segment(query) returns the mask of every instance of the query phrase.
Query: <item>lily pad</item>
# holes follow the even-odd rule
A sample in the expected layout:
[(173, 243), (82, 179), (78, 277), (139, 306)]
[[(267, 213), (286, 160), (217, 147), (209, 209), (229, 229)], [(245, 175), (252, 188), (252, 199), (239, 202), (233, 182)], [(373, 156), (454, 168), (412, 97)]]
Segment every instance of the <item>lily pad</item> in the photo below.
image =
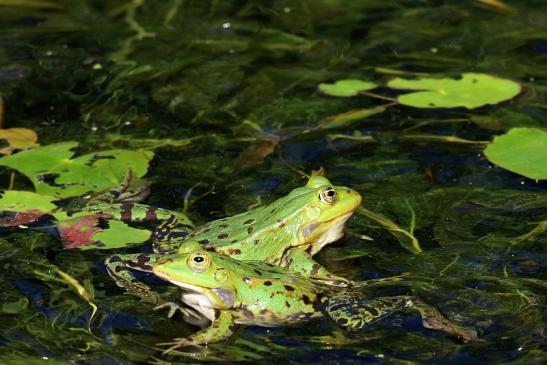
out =
[(33, 192), (8, 190), (1, 193), (0, 202), (0, 227), (11, 227), (33, 223), (40, 218), (51, 213), (57, 206), (53, 202), (57, 198), (50, 196), (37, 194)]
[(486, 148), (484, 152), (489, 161), (503, 168), (532, 179), (547, 179), (547, 132), (540, 129), (532, 128), (513, 128), (503, 135), (495, 137), (493, 142)]
[(464, 73), (461, 78), (456, 80), (447, 78), (439, 79), (426, 78), (415, 80), (396, 78), (388, 82), (388, 87), (396, 89), (421, 90), (416, 92), (398, 96), (399, 103), (413, 107), (424, 108), (449, 108), (464, 107), (468, 109), (472, 109), (491, 104), (496, 104), (510, 99), (521, 93), (521, 88), (520, 84), (510, 80), (495, 77), (487, 74), (469, 73)]
[(151, 236), (151, 231), (142, 229), (133, 228), (122, 222), (116, 220), (112, 220), (113, 216), (101, 212), (78, 217), (58, 222), (57, 226), (64, 249), (75, 248), (84, 250), (89, 249), (109, 249), (126, 247), (132, 244), (139, 244), (148, 240)]
[(374, 83), (357, 79), (346, 79), (344, 80), (339, 80), (334, 83), (330, 84), (326, 83), (321, 83), (318, 87), (319, 91), (325, 94), (333, 96), (348, 97), (354, 96), (359, 94), (359, 92), (370, 90), (375, 88), (378, 86)]
[(28, 177), (34, 185), (36, 192), (61, 198), (65, 198), (77, 196), (90, 192), (96, 192), (120, 185), (129, 168), (136, 177), (142, 177), (147, 171), (149, 162), (154, 154), (149, 151), (113, 150), (91, 153), (72, 158), (74, 154), (72, 150), (78, 146), (77, 142), (63, 142), (20, 152), (0, 159), (0, 165), (7, 166), (17, 170)]

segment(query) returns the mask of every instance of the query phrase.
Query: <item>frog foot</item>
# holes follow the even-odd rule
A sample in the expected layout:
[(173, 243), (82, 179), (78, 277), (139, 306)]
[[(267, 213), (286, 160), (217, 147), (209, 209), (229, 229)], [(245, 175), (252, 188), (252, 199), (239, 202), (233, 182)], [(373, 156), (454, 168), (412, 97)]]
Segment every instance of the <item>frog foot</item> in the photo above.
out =
[(343, 287), (351, 287), (355, 285), (354, 281), (343, 277), (331, 274), (330, 274), (325, 278), (322, 277), (320, 278), (313, 277), (312, 279), (326, 284), (330, 286)]
[(478, 338), (476, 330), (469, 328), (464, 327), (450, 321), (440, 315), (440, 314), (433, 317), (429, 317), (423, 318), (422, 323), (425, 328), (441, 330), (456, 338), (465, 343), (478, 341)]
[(162, 343), (158, 343), (157, 346), (170, 346), (166, 349), (162, 350), (162, 354), (164, 355), (171, 354), (177, 354), (181, 352), (177, 351), (174, 351), (182, 347), (193, 346), (194, 342), (186, 338), (176, 338), (172, 340), (174, 341)]
[(197, 312), (189, 308), (185, 308), (174, 302), (165, 302), (153, 308), (155, 310), (159, 310), (167, 307), (168, 308), (168, 312), (167, 317), (169, 318), (173, 317), (176, 312), (179, 311), (186, 317), (194, 317), (198, 319), (199, 319), (203, 318)]

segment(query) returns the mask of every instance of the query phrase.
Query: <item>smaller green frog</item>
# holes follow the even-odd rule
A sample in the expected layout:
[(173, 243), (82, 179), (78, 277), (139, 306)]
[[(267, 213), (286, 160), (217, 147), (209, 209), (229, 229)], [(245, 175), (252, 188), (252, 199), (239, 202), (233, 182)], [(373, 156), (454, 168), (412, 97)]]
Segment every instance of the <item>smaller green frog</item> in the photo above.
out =
[(181, 300), (200, 315), (210, 320), (212, 325), (186, 338), (180, 338), (159, 345), (170, 346), (163, 353), (177, 352), (177, 347), (196, 346), (223, 340), (232, 335), (236, 324), (256, 325), (269, 327), (295, 324), (326, 315), (333, 319), (340, 326), (348, 330), (357, 330), (396, 311), (406, 309), (417, 309), (421, 314), (424, 326), (445, 331), (466, 341), (476, 340), (476, 333), (449, 321), (434, 308), (414, 296), (382, 297), (368, 300), (357, 290), (341, 290), (326, 283), (297, 275), (281, 268), (261, 261), (239, 261), (227, 256), (205, 250), (196, 242), (188, 242), (183, 245), (177, 254), (168, 255), (139, 269), (151, 272), (181, 288)]

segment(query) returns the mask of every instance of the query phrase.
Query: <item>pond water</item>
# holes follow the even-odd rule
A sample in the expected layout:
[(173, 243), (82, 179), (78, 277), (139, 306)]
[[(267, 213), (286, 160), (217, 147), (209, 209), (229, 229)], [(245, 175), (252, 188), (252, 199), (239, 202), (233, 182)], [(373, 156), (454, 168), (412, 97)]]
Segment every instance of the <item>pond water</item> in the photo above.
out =
[[(526, 364), (547, 362), (545, 344), (547, 188), (544, 181), (534, 181), (491, 164), (483, 153), (486, 142), (514, 127), (547, 127), (547, 3), (543, 1), (390, 1), (362, 0), (224, 1), (0, 0), (0, 118), (3, 128), (23, 127), (36, 131), (41, 145), (65, 141), (79, 141), (78, 153), (119, 148), (155, 150), (148, 174), (153, 188), (145, 204), (181, 210), (187, 197), (187, 213), (197, 225), (268, 203), (305, 183), (303, 175), (322, 168), (334, 184), (349, 186), (363, 194), (363, 207), (390, 220), (408, 234), (392, 231), (360, 210), (350, 219), (344, 239), (322, 250), (316, 259), (336, 274), (357, 280), (398, 277), (369, 289), (370, 296), (415, 293), (458, 323), (477, 330), (480, 341), (463, 344), (442, 333), (424, 328), (415, 313), (397, 313), (356, 333), (347, 333), (325, 320), (289, 327), (242, 326), (230, 341), (210, 346), (224, 352), (216, 361), (252, 360), (256, 362), (409, 364)], [(197, 330), (177, 317), (168, 319), (151, 305), (126, 294), (108, 277), (103, 262), (111, 251), (64, 250), (50, 221), (28, 229), (4, 229), (1, 234), (0, 362), (4, 364), (94, 364), (187, 363), (197, 359), (162, 356), (155, 344), (190, 335)], [(393, 102), (401, 92), (382, 86), (365, 95), (338, 98), (319, 93), (318, 84), (343, 79), (363, 79), (383, 85), (395, 77), (455, 77), (468, 72), (483, 73), (520, 82), (523, 91), (510, 101), (478, 108), (418, 109)], [(386, 111), (334, 128), (316, 128), (327, 118), (350, 110), (387, 105)], [(0, 170), (0, 187), (32, 190), (31, 182), (4, 167)], [(83, 286), (90, 297), (86, 300), (53, 269), (61, 269)], [(419, 242), (422, 253), (410, 253), (411, 236)], [(161, 281), (145, 276), (138, 278), (164, 289)], [(126, 252), (149, 252), (149, 244)], [(99, 307), (92, 321), (90, 301)]]

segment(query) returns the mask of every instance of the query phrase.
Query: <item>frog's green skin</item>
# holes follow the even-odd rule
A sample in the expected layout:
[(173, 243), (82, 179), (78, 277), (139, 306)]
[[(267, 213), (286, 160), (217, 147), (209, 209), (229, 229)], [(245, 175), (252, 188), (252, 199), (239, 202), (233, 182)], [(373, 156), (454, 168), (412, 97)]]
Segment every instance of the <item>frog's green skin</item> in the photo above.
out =
[(155, 275), (176, 285), (181, 288), (181, 300), (200, 314), (211, 321), (210, 327), (194, 334), (188, 338), (175, 339), (172, 343), (160, 344), (170, 346), (165, 352), (170, 352), (179, 347), (200, 345), (220, 341), (230, 336), (234, 332), (235, 324), (259, 325), (268, 327), (294, 324), (327, 315), (342, 327), (351, 330), (357, 330), (398, 310), (412, 308), (420, 311), (425, 327), (441, 329), (468, 341), (475, 339), (475, 333), (448, 321), (434, 308), (412, 296), (384, 297), (366, 301), (359, 292), (346, 290), (341, 292), (339, 288), (328, 285), (323, 282), (293, 274), (279, 267), (260, 261), (238, 261), (233, 258), (213, 252), (206, 251), (195, 242), (187, 242), (177, 254), (166, 255), (148, 268)]
[(327, 244), (335, 241), (342, 237), (345, 223), (361, 203), (360, 193), (346, 187), (332, 185), (326, 178), (319, 176), (312, 176), (304, 187), (293, 190), (289, 194), (266, 206), (257, 208), (241, 214), (211, 222), (189, 234), (186, 240), (196, 240), (207, 249), (242, 260), (257, 260), (284, 267), (303, 275), (325, 279), (333, 277), (323, 268), (310, 258)]
[[(360, 204), (361, 196), (354, 190), (341, 186), (334, 186), (326, 178), (319, 176), (312, 176), (304, 187), (293, 190), (289, 194), (266, 206), (257, 208), (241, 214), (213, 221), (186, 236), (187, 229), (175, 229), (180, 223), (174, 218), (167, 221), (155, 234), (154, 250), (159, 256), (175, 253), (181, 245), (189, 240), (197, 241), (207, 250), (230, 256), (240, 260), (256, 260), (283, 267), (302, 276), (324, 280), (331, 285), (345, 286), (350, 282), (346, 279), (332, 274), (316, 262), (311, 257), (327, 244), (335, 241), (342, 236), (345, 223)], [(143, 298), (156, 304), (164, 304), (152, 290), (145, 285), (136, 281), (128, 268), (146, 270), (148, 265), (158, 259), (157, 255), (136, 254), (138, 255), (116, 255), (106, 260), (107, 269), (118, 285)]]

